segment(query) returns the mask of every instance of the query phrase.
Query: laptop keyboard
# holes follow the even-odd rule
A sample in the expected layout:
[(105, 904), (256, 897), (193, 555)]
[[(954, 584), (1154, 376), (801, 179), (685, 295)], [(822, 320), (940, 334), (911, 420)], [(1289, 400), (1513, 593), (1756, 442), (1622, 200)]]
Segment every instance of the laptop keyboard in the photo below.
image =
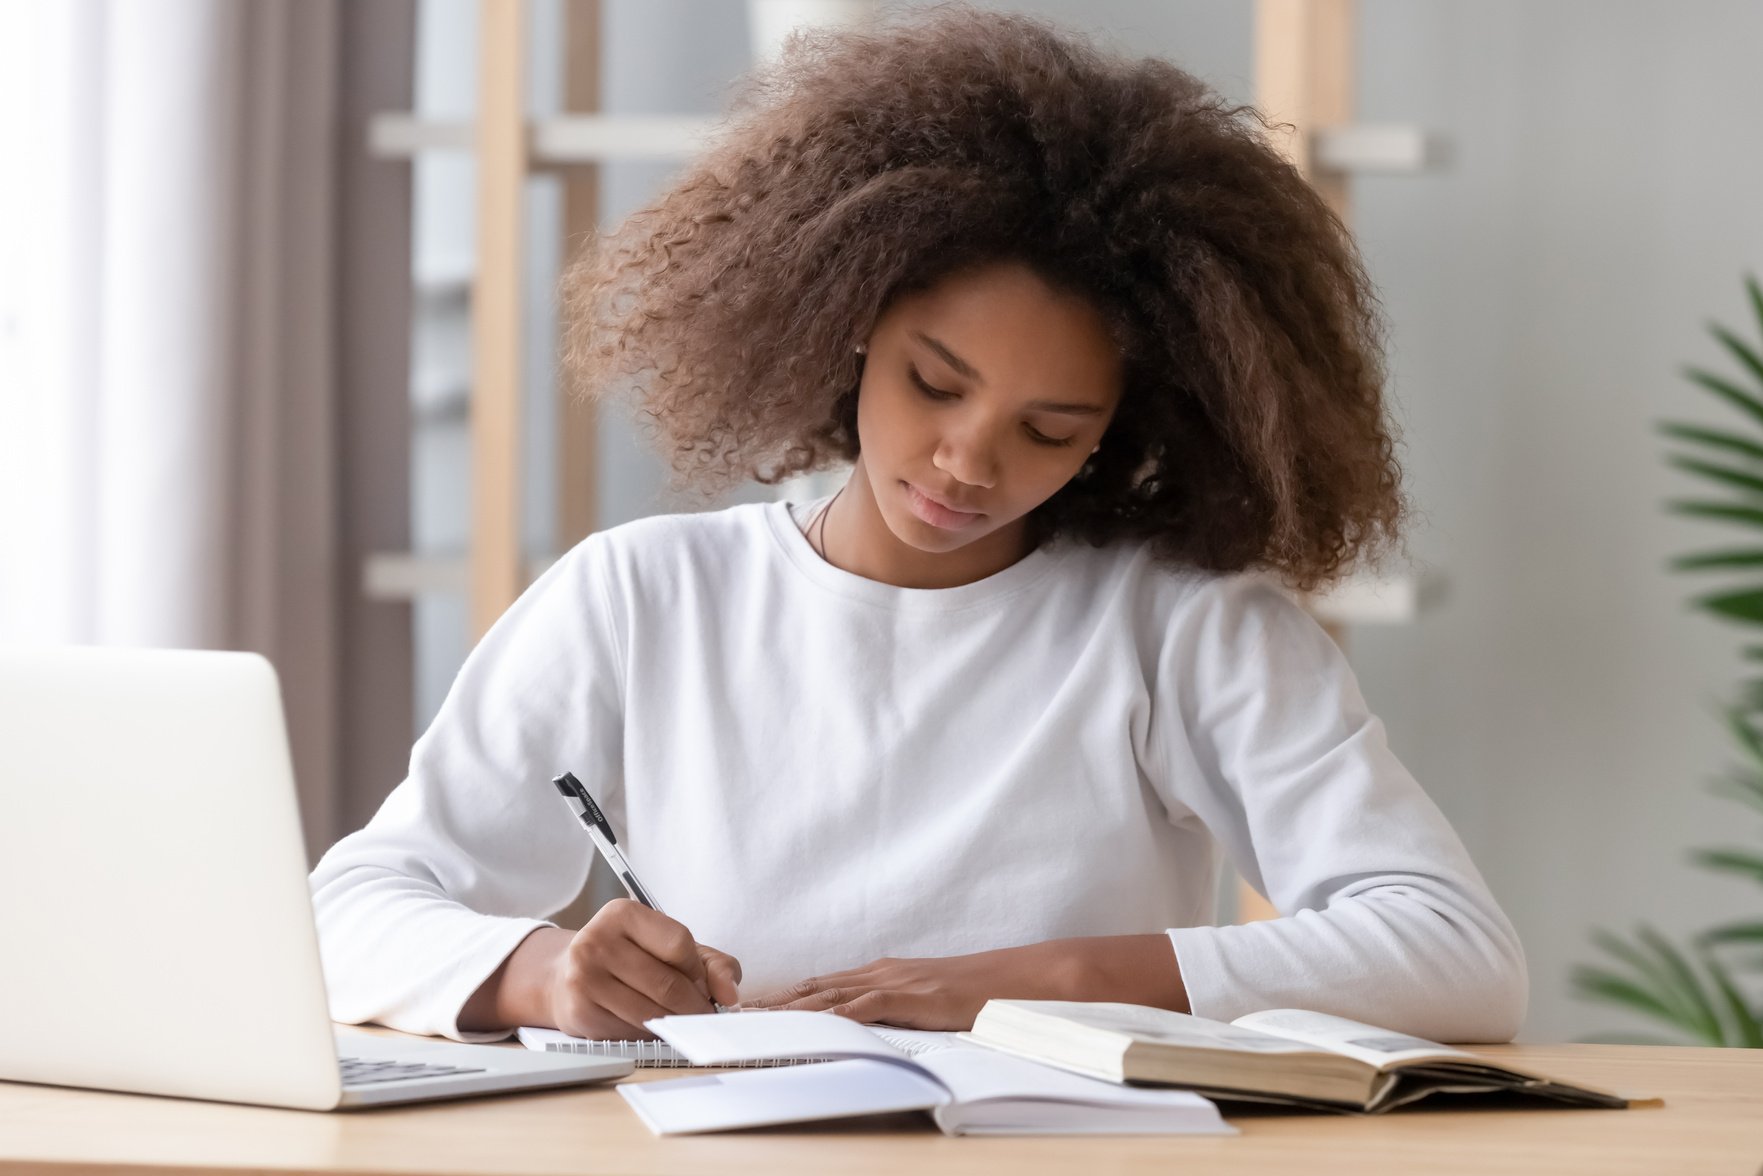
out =
[(393, 1059), (369, 1059), (345, 1057), (340, 1059), (343, 1085), (356, 1086), (396, 1080), (486, 1072), (481, 1068), (401, 1062)]

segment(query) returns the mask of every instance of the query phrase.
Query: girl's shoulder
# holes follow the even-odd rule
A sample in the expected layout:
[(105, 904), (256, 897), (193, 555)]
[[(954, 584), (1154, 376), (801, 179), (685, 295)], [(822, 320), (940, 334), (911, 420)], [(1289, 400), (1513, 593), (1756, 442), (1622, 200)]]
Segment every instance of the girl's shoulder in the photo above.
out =
[(774, 502), (748, 502), (700, 512), (665, 513), (641, 517), (593, 533), (581, 545), (594, 549), (589, 553), (596, 558), (618, 562), (673, 561), (683, 556), (725, 555), (747, 547), (764, 537), (770, 524), (768, 517), (786, 505)]
[(1048, 549), (1054, 558), (1059, 576), (1082, 584), (1085, 591), (1157, 606), (1165, 612), (1206, 593), (1227, 590), (1232, 583), (1244, 578), (1239, 574), (1221, 573), (1159, 557), (1147, 541), (1120, 539), (1097, 546), (1072, 537), (1061, 537)]
[(1111, 601), (1131, 612), (1147, 630), (1171, 639), (1218, 638), (1253, 641), (1256, 634), (1287, 627), (1322, 629), (1320, 625), (1274, 574), (1260, 571), (1222, 572), (1158, 558), (1145, 543), (1121, 541), (1100, 547), (1065, 541), (1059, 549), (1062, 574), (1078, 581), (1084, 594)]

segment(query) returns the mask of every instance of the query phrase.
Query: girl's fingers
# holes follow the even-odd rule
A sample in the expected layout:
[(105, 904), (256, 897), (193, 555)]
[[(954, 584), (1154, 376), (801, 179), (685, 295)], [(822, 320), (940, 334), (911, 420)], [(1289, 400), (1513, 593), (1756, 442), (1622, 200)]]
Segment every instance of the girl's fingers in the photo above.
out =
[(888, 1022), (910, 1028), (912, 1022), (911, 1018), (900, 1019), (899, 1014), (903, 1013), (895, 994), (883, 989), (871, 989), (831, 1007), (829, 1011), (863, 1023), (873, 1023)]
[(596, 984), (592, 999), (608, 1012), (628, 1026), (629, 1039), (651, 1039), (656, 1035), (642, 1026), (646, 1020), (667, 1015), (668, 1011), (642, 992), (632, 988), (616, 976), (606, 975)]
[(612, 946), (602, 959), (602, 966), (625, 985), (646, 997), (666, 1013), (681, 1014), (707, 1013), (713, 1011), (707, 991), (687, 975), (652, 955), (637, 943), (625, 941)]
[(799, 985), (786, 989), (779, 990), (751, 999), (744, 999), (742, 1003), (743, 1008), (792, 1008), (801, 1007), (798, 1002), (812, 998), (823, 989), (805, 989)]
[(836, 986), (824, 988), (779, 1006), (783, 1009), (809, 1011), (827, 1011), (838, 1005), (857, 999), (866, 990), (857, 988)]
[(707, 965), (712, 1000), (719, 1005), (732, 1006), (740, 1003), (738, 983), (734, 973), (725, 965), (719, 961), (712, 960)]
[(624, 930), (627, 937), (651, 956), (685, 975), (705, 998), (709, 1001), (709, 987), (703, 959), (695, 941), (687, 928), (676, 920), (659, 912), (633, 903), (625, 921)]
[(737, 1005), (740, 1001), (738, 988), (742, 973), (739, 962), (725, 952), (699, 944), (699, 950), (703, 957), (710, 986), (712, 999), (718, 1003), (729, 1006)]
[(736, 958), (721, 950), (707, 945), (699, 944), (698, 949), (705, 961), (707, 967), (713, 963), (721, 965), (726, 974), (738, 984), (742, 976), (742, 967)]
[(809, 978), (793, 985), (743, 1001), (743, 1007), (798, 1007), (795, 1002), (810, 998), (829, 989), (841, 988), (861, 991), (870, 987), (874, 980), (869, 966)]

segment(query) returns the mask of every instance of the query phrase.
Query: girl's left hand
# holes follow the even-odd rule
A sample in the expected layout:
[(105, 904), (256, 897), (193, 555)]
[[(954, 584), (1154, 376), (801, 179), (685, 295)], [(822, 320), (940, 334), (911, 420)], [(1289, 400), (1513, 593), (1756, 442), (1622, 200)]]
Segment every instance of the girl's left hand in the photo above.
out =
[(879, 959), (861, 967), (811, 978), (785, 989), (741, 1002), (741, 1008), (829, 1011), (863, 1022), (931, 1030), (968, 1030), (988, 998), (1067, 999), (1076, 985), (1079, 962), (1065, 940), (945, 958)]
[(1164, 933), (1068, 938), (953, 957), (908, 959), (882, 958), (861, 967), (811, 978), (783, 990), (742, 1001), (742, 1008), (829, 1011), (863, 1022), (931, 1030), (968, 1030), (988, 999), (1035, 999), (1124, 1002), (1188, 1012), (1189, 1002), (1171, 939)]

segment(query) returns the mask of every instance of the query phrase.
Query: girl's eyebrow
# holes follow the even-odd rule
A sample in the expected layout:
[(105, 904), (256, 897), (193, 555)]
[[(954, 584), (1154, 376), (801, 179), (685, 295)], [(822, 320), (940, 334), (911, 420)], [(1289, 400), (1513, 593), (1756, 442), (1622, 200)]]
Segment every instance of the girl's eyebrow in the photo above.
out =
[[(986, 383), (978, 371), (939, 340), (921, 331), (913, 330), (910, 335), (934, 351), (956, 372), (982, 386)], [(1025, 405), (1025, 409), (1086, 416), (1099, 415), (1105, 411), (1101, 406), (1085, 403), (1038, 400)]]

